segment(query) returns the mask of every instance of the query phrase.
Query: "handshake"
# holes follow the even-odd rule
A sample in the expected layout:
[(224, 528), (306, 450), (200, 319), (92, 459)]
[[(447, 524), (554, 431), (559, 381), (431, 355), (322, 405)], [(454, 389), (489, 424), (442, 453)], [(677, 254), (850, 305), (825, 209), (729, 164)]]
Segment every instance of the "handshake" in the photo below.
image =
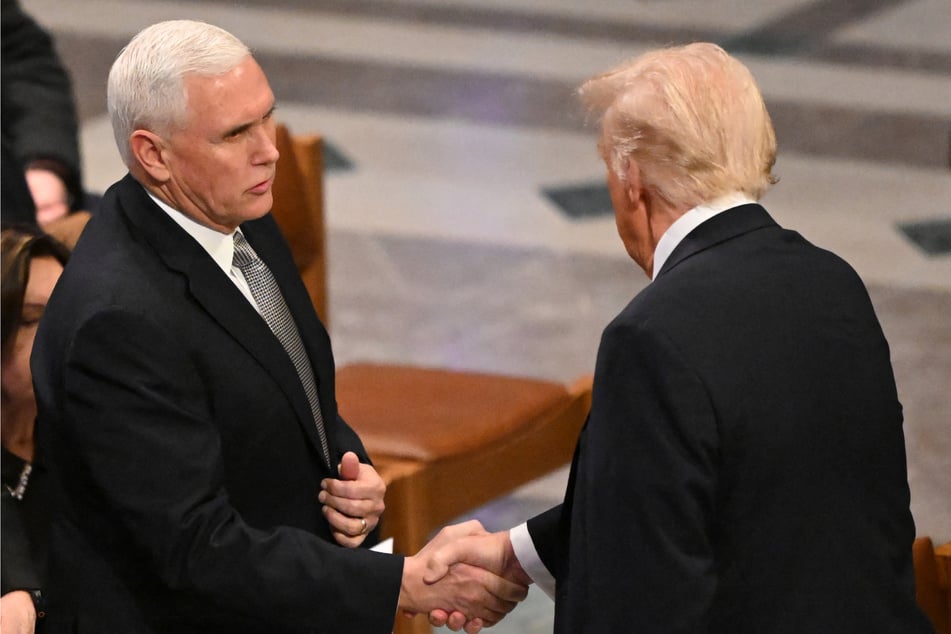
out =
[(445, 626), (454, 631), (463, 629), (469, 634), (477, 632), (483, 627), (490, 627), (499, 621), (527, 596), (528, 586), (533, 582), (522, 568), (515, 555), (507, 531), (488, 533), (476, 519), (444, 528), (418, 553), (405, 559), (398, 607), (408, 618), (426, 612), (432, 625)]

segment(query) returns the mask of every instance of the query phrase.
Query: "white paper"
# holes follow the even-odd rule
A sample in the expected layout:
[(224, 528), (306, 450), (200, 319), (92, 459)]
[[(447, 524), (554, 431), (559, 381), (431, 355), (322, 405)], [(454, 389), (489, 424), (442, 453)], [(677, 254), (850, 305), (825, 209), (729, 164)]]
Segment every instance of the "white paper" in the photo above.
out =
[(370, 550), (384, 553), (393, 554), (394, 541), (392, 537), (384, 540), (373, 546)]

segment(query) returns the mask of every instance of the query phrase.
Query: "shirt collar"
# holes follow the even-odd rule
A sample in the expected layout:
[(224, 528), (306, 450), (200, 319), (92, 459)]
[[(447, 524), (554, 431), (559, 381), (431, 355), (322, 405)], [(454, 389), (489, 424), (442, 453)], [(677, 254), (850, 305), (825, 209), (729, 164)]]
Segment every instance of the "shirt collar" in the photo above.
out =
[(678, 218), (665, 232), (659, 240), (654, 252), (652, 280), (656, 278), (665, 263), (674, 250), (687, 235), (702, 223), (719, 214), (734, 207), (755, 202), (748, 195), (741, 192), (732, 192), (705, 203), (691, 209)]
[(158, 198), (146, 189), (150, 198), (174, 221), (194, 239), (198, 242), (200, 246), (204, 249), (224, 272), (228, 274), (232, 268), (234, 251), (233, 232), (225, 234), (205, 226), (195, 221)]

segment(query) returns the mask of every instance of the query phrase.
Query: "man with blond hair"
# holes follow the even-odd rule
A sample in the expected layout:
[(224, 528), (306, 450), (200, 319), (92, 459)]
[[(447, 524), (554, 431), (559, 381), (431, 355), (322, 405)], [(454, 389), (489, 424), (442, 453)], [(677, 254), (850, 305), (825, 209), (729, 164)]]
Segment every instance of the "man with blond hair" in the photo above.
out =
[[(470, 632), (500, 619), (527, 589), (473, 566), (456, 567), (443, 584), (422, 583), (428, 548), (410, 558), (369, 551), (383, 507), (384, 486), (356, 433), (338, 416), (334, 391), (334, 366), (329, 337), (314, 310), (270, 210), (278, 152), (275, 146), (274, 96), (264, 73), (246, 47), (230, 33), (197, 21), (169, 21), (142, 30), (119, 55), (108, 77), (108, 103), (116, 140), (130, 173), (106, 192), (100, 210), (85, 232), (49, 303), (36, 338), (33, 368), (44, 452), (65, 492), (53, 518), (47, 631), (121, 634), (391, 632), (398, 611), (457, 610), (468, 619)], [(433, 543), (455, 534), (482, 531), (476, 522), (444, 531)]]
[[(582, 85), (581, 99), (601, 117), (600, 151), (604, 161), (618, 232), (629, 255), (653, 281), (605, 328), (599, 349), (590, 417), (579, 439), (564, 503), (508, 532), (463, 538), (436, 554), (436, 562), (475, 562), (545, 588), (555, 599), (555, 633), (850, 633), (931, 631), (915, 604), (911, 551), (914, 529), (909, 503), (901, 413), (886, 342), (863, 283), (846, 262), (778, 225), (757, 201), (772, 183), (776, 141), (766, 108), (750, 71), (716, 45), (701, 43), (649, 52)], [(445, 622), (445, 613), (433, 613), (434, 622)]]

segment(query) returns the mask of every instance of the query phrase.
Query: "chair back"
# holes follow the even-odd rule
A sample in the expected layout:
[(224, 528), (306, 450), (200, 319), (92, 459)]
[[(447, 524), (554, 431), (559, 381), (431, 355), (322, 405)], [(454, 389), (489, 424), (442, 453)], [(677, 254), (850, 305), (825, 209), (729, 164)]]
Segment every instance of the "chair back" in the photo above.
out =
[(326, 240), (324, 218), (323, 168), (322, 139), (319, 135), (292, 136), (285, 125), (277, 125), (276, 144), (280, 155), (273, 187), (273, 204), (271, 212), (289, 245), (292, 255), (318, 315), (329, 329)]

